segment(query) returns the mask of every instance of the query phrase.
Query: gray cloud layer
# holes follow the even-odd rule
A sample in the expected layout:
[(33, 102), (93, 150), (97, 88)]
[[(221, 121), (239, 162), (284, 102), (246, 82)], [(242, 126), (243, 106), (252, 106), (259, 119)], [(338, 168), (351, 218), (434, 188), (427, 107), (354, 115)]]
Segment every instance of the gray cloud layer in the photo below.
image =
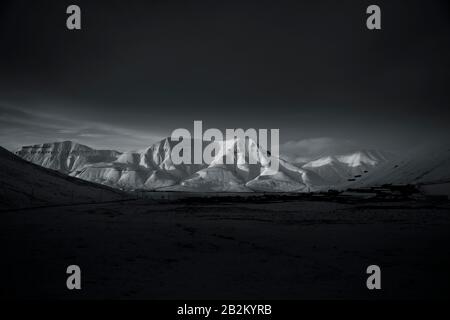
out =
[(0, 145), (8, 149), (13, 150), (18, 147), (24, 145), (66, 140), (71, 140), (97, 148), (115, 149), (121, 151), (143, 148), (162, 138), (163, 137), (148, 132), (133, 130), (99, 122), (91, 122), (84, 119), (70, 118), (66, 118), (60, 115), (36, 113), (32, 111), (2, 106), (0, 106)]

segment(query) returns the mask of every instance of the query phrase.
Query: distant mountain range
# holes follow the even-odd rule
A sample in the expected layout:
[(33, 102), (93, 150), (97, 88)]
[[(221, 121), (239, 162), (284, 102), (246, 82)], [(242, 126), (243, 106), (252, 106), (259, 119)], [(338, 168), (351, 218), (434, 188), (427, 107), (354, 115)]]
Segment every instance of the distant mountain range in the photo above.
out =
[(302, 165), (302, 168), (315, 172), (325, 180), (328, 184), (338, 188), (343, 185), (347, 185), (351, 182), (364, 179), (371, 174), (374, 169), (379, 166), (389, 162), (395, 159), (394, 155), (386, 152), (375, 150), (362, 150), (343, 155), (327, 156), (308, 162)]
[[(395, 157), (389, 153), (373, 150), (363, 150), (344, 155), (334, 155), (320, 158), (301, 165), (295, 165), (281, 158), (278, 172), (271, 172), (264, 152), (253, 140), (248, 140), (242, 151), (237, 139), (226, 142), (225, 148), (218, 153), (210, 165), (181, 164), (176, 166), (171, 160), (171, 152), (176, 142), (166, 138), (142, 150), (122, 153), (114, 150), (98, 150), (70, 141), (48, 143), (23, 147), (16, 151), (16, 155), (35, 164), (67, 174), (74, 177), (124, 190), (135, 190), (139, 189), (210, 192), (250, 192), (254, 191), (271, 192), (306, 192), (341, 188), (366, 179), (379, 167), (391, 162)], [(234, 164), (221, 164), (229, 152), (234, 152), (236, 160)], [(257, 164), (249, 164), (239, 160), (248, 159), (252, 157), (258, 160)]]

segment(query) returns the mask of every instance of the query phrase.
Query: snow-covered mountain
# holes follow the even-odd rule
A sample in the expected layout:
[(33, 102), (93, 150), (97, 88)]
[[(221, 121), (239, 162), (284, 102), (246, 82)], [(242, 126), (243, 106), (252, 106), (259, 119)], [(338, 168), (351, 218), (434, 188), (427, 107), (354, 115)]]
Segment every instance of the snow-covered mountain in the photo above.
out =
[(24, 159), (47, 168), (66, 173), (72, 172), (78, 170), (87, 165), (100, 162), (107, 162), (112, 161), (117, 158), (120, 154), (119, 152), (112, 150), (96, 150), (86, 146), (70, 141), (47, 143), (29, 146), (24, 146), (14, 153)]
[[(209, 165), (184, 164), (176, 165), (172, 162), (171, 154), (174, 146), (178, 143), (166, 138), (142, 150), (121, 153), (109, 150), (96, 150), (70, 141), (23, 147), (16, 154), (27, 160), (45, 167), (67, 173), (71, 176), (125, 190), (145, 189), (150, 190), (167, 190), (209, 192), (304, 192), (362, 186), (379, 185), (387, 183), (424, 183), (450, 180), (450, 151), (441, 148), (437, 151), (421, 150), (403, 157), (395, 157), (390, 153), (374, 150), (363, 150), (347, 154), (322, 157), (299, 166), (279, 158), (279, 170), (274, 173), (270, 167), (270, 158), (265, 150), (261, 149), (256, 142), (250, 139), (243, 141), (236, 139), (227, 140), (220, 146)], [(234, 164), (226, 164), (227, 157), (234, 157)], [(255, 164), (249, 164), (249, 159), (255, 160)]]
[(338, 187), (352, 181), (355, 181), (367, 176), (370, 176), (375, 168), (394, 159), (393, 155), (386, 152), (375, 150), (363, 150), (343, 155), (327, 156), (309, 162), (303, 165), (302, 168), (312, 171), (319, 175), (323, 179), (332, 187)]
[[(279, 168), (277, 172), (273, 172), (270, 165), (270, 158), (265, 150), (262, 150), (255, 141), (248, 139), (241, 141), (238, 139), (225, 140), (222, 144), (210, 165), (199, 170), (181, 181), (179, 185), (168, 189), (173, 190), (183, 190), (207, 192), (210, 191), (243, 192), (261, 191), (264, 192), (304, 192), (316, 190), (323, 184), (322, 179), (313, 173), (297, 167), (279, 158)], [(234, 157), (235, 161), (233, 164), (225, 164), (228, 157)]]
[(117, 200), (127, 197), (127, 195), (118, 190), (99, 185), (86, 181), (68, 176), (62, 173), (42, 167), (24, 160), (10, 152), (0, 147), (0, 209), (7, 209), (50, 205)]
[[(70, 141), (23, 147), (15, 153), (28, 161), (89, 181), (99, 183), (125, 190), (145, 189), (150, 190), (175, 190), (198, 191), (202, 192), (215, 191), (249, 192), (254, 191), (298, 191), (303, 192), (317, 190), (323, 185), (328, 184), (321, 177), (313, 172), (293, 165), (281, 159), (278, 172), (270, 172), (270, 161), (266, 151), (260, 149), (256, 142), (246, 138), (242, 145), (237, 138), (225, 141), (222, 148), (217, 151), (210, 165), (187, 164), (175, 165), (171, 158), (171, 152), (176, 143), (168, 137), (142, 150), (131, 152), (120, 153), (116, 151), (106, 151), (96, 150)], [(225, 164), (228, 157), (234, 157), (234, 164)], [(249, 159), (255, 159), (254, 164), (249, 164)]]
[[(421, 146), (407, 153), (401, 157), (396, 158), (375, 168), (370, 176), (355, 182), (354, 187), (361, 187), (385, 184), (413, 184), (421, 186), (424, 190), (428, 190), (432, 193), (450, 194), (450, 145), (446, 144), (430, 144), (432, 145)], [(435, 193), (432, 189), (436, 189)]]
[(120, 188), (126, 190), (146, 189), (151, 190), (172, 186), (177, 184), (182, 180), (202, 168), (202, 166), (185, 164), (180, 165), (176, 165), (172, 162), (171, 155), (172, 148), (176, 143), (169, 138), (166, 138), (145, 149), (136, 151), (127, 152), (120, 154), (117, 158), (110, 162), (100, 162), (85, 166), (81, 169), (70, 173), (70, 174), (79, 178)]

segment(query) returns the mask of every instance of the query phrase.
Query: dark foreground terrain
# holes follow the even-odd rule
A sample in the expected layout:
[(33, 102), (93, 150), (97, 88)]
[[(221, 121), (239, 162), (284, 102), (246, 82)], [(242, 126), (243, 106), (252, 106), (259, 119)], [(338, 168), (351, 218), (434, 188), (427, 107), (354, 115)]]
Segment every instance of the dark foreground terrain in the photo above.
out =
[[(1, 264), (1, 298), (59, 298), (220, 299), (307, 299), (330, 298), (450, 298), (450, 207), (447, 203), (435, 205), (417, 202), (369, 203), (348, 204), (320, 201), (297, 201), (262, 203), (251, 202), (185, 203), (166, 204), (144, 199), (105, 204), (70, 206), (1, 212), (0, 234)], [(366, 287), (366, 267), (373, 264), (380, 265), (382, 273), (382, 291), (369, 291)], [(82, 291), (66, 290), (66, 267), (73, 264), (80, 265), (82, 272)]]

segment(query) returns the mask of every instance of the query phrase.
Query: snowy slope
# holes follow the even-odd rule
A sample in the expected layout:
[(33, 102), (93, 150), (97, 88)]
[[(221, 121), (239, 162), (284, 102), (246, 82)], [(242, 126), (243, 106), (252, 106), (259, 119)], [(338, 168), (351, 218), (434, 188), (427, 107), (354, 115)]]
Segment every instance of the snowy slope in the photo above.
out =
[[(262, 163), (268, 166), (268, 161), (261, 150), (257, 147), (256, 143), (250, 139), (243, 140), (231, 139), (216, 144), (217, 148), (213, 159), (209, 165), (182, 165), (182, 170), (186, 175), (180, 181), (179, 185), (164, 189), (168, 190), (206, 192), (251, 192), (252, 190), (246, 187), (245, 183), (257, 176), (261, 173)], [(227, 164), (227, 159), (233, 159), (232, 163)], [(249, 159), (254, 159), (254, 163), (249, 164)], [(203, 142), (204, 146), (210, 144)]]
[(25, 146), (15, 152), (17, 155), (26, 160), (50, 169), (56, 170), (65, 173), (73, 172), (82, 168), (87, 165), (100, 162), (107, 162), (115, 160), (120, 154), (119, 152), (112, 150), (95, 150), (89, 147), (70, 141), (65, 141), (61, 142), (47, 143), (37, 145)]
[(360, 181), (356, 186), (363, 186), (378, 185), (387, 183), (398, 184), (437, 184), (450, 182), (450, 146), (446, 145), (435, 145), (420, 146), (400, 158), (386, 163), (376, 168), (370, 176)]
[(12, 153), (0, 147), (0, 208), (5, 209), (48, 205), (118, 200), (127, 196), (125, 194), (117, 190), (98, 185), (65, 175), (56, 171), (47, 169), (23, 160)]
[(204, 192), (247, 192), (252, 191), (245, 187), (243, 180), (236, 176), (236, 173), (231, 170), (224, 165), (217, 165), (200, 170), (192, 175), (192, 176), (184, 180), (180, 184), (180, 188), (172, 189), (175, 190)]
[[(196, 191), (202, 191), (245, 192), (253, 191), (268, 192), (306, 192), (317, 190), (318, 186), (323, 184), (324, 182), (321, 178), (312, 172), (297, 167), (280, 158), (278, 171), (274, 172), (270, 165), (270, 158), (265, 150), (261, 149), (253, 139), (243, 139), (243, 140), (236, 138), (227, 140), (218, 146), (218, 150), (209, 166), (196, 172), (195, 174), (183, 180), (180, 184), (183, 190)], [(234, 159), (233, 164), (227, 164), (227, 159)]]
[[(268, 165), (269, 162), (263, 151), (259, 149), (257, 145), (253, 140), (249, 139), (240, 140), (236, 138), (234, 139), (226, 140), (216, 145), (218, 149), (213, 159), (207, 168), (203, 168), (191, 176), (184, 180), (181, 184), (185, 189), (187, 188), (193, 191), (203, 191), (208, 190), (213, 191), (236, 192), (249, 192), (251, 190), (245, 186), (245, 183), (260, 174), (263, 165)], [(250, 159), (253, 159), (250, 165)]]
[(366, 176), (370, 176), (375, 168), (383, 164), (391, 161), (394, 157), (388, 153), (375, 150), (363, 150), (348, 154), (323, 157), (305, 164), (301, 167), (303, 168), (316, 173), (318, 175), (331, 187), (338, 187), (342, 185), (346, 185), (349, 179), (359, 179)]
[(139, 161), (140, 166), (152, 171), (161, 171), (167, 173), (171, 177), (173, 177), (179, 180), (191, 175), (197, 171), (205, 167), (205, 165), (185, 164), (175, 165), (171, 158), (172, 148), (179, 142), (173, 141), (169, 138), (165, 138), (143, 150), (139, 151), (140, 163)]
[(125, 190), (131, 190), (142, 189), (153, 190), (172, 186), (177, 184), (197, 171), (206, 166), (186, 164), (176, 165), (172, 162), (171, 155), (172, 149), (175, 144), (170, 138), (166, 138), (142, 150), (125, 152), (110, 162), (100, 162), (84, 166), (81, 170), (74, 171), (69, 174), (85, 180), (96, 182)]

